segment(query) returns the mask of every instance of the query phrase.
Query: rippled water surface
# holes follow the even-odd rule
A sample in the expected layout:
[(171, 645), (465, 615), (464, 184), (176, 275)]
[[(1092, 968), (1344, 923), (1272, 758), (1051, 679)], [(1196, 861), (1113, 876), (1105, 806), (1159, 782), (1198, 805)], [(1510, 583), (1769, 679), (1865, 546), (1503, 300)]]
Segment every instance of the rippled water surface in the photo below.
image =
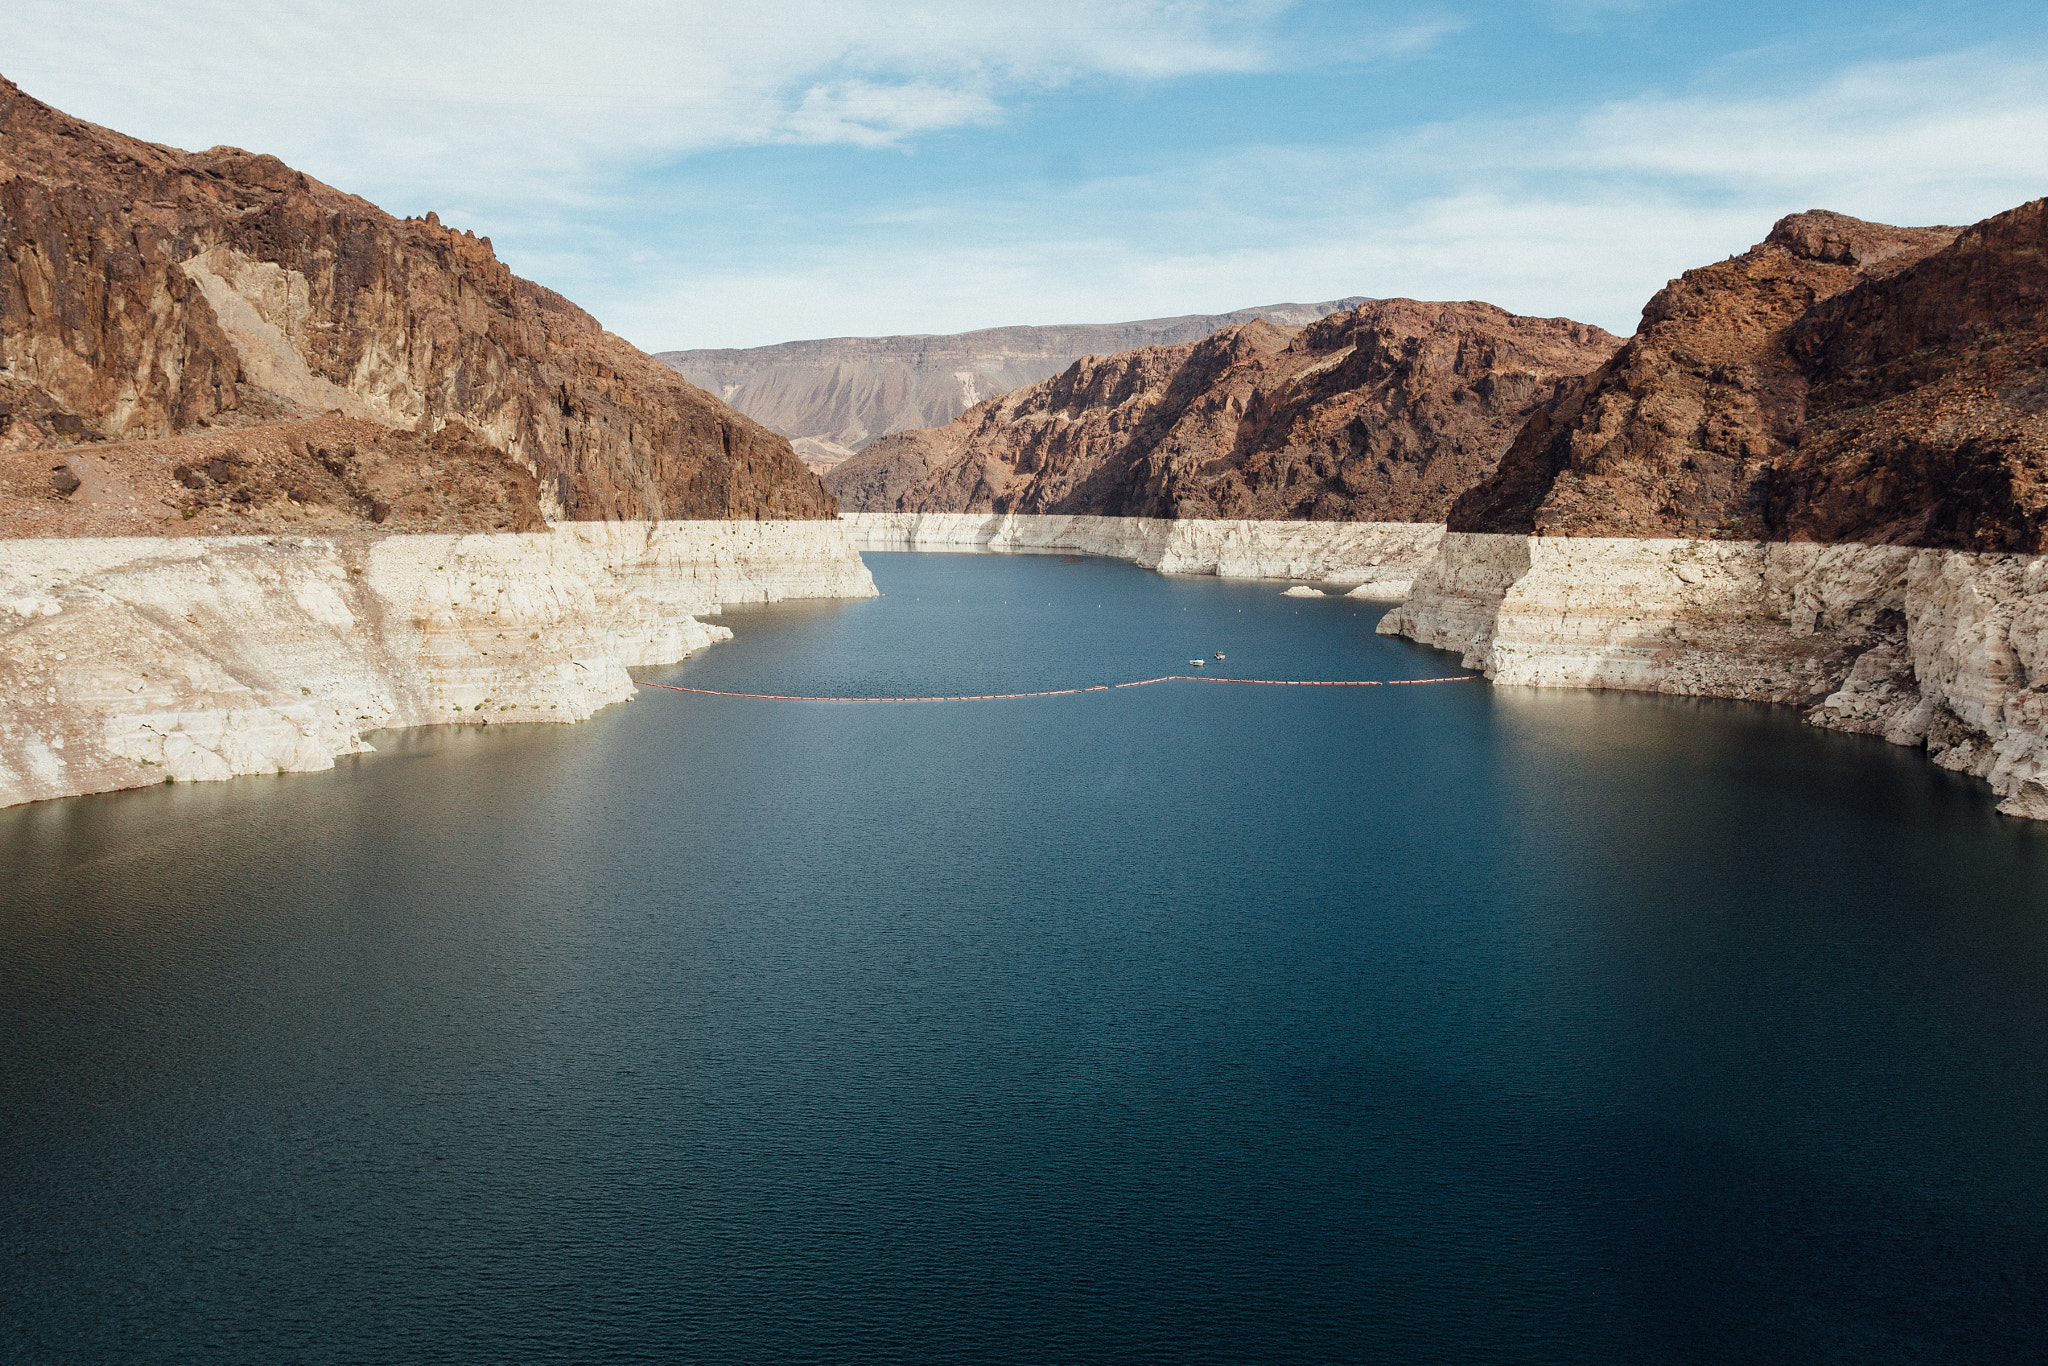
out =
[[(1332, 690), (1179, 685), (1003, 703), (894, 706), (765, 703), (651, 692), (584, 725), (393, 733), (334, 773), (158, 789), (0, 811), (0, 1362), (706, 1360), (1667, 1362), (2040, 1360), (2048, 1333), (2048, 831), (1996, 817), (1987, 791), (1879, 742), (1816, 733), (1764, 707), (1458, 685)], [(739, 639), (648, 678), (763, 693), (1002, 693), (1157, 676), (1219, 648), (1244, 675), (1384, 679), (1456, 673), (1455, 658), (1374, 636), (1374, 605), (1049, 557), (871, 555), (884, 599), (730, 612)]]

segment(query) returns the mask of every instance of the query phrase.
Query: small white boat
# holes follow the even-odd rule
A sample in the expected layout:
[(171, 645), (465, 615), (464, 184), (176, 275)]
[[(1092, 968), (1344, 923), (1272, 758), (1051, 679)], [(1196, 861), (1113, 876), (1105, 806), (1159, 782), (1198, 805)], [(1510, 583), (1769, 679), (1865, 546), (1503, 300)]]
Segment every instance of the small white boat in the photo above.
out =
[(1222, 652), (1217, 652), (1214, 657), (1218, 661), (1223, 661), (1227, 656)]
[(1190, 659), (1189, 664), (1196, 667), (1201, 667), (1205, 665), (1205, 660), (1200, 658)]

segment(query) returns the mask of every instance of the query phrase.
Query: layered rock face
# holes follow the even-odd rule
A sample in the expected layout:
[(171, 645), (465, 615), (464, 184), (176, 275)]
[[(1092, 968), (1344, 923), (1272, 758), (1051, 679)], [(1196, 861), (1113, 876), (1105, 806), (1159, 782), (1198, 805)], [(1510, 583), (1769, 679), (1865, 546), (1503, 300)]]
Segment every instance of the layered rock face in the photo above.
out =
[(363, 733), (387, 727), (451, 723), (573, 721), (634, 693), (627, 666), (672, 662), (731, 633), (696, 619), (728, 602), (874, 595), (872, 579), (835, 521), (571, 523), (533, 534), (280, 537), (19, 539), (0, 543), (0, 735), (0, 805), (159, 783), (332, 767), (334, 756), (364, 750)]
[(1812, 310), (1793, 330), (1789, 350), (1811, 383), (1807, 416), (1792, 454), (1766, 484), (1764, 509), (1773, 533), (1796, 539), (1906, 544), (1983, 552), (2048, 550), (2048, 200), (2038, 200), (1965, 229), (1947, 246), (1896, 272), (1877, 275)]
[(914, 430), (895, 434), (826, 472), (824, 480), (846, 514), (896, 511), (904, 495), (957, 460), (962, 439), (957, 423), (944, 427)]
[(2048, 820), (2048, 694), (2036, 685), (2048, 676), (2048, 558), (1889, 546), (1652, 538), (1529, 537), (1452, 532), (1380, 630), (1462, 653), (1464, 663), (1502, 684), (1622, 689), (1800, 705), (1812, 724), (1926, 748), (1936, 764), (1989, 781), (2007, 814)]
[(782, 439), (735, 413), (609, 333), (568, 301), (508, 271), (485, 240), (426, 220), (399, 220), (267, 157), (225, 147), (193, 154), (141, 142), (60, 114), (0, 79), (0, 423), (0, 445), (45, 450), (337, 414), (430, 437), (453, 419), (532, 478), (537, 505), (549, 519), (829, 518), (835, 504)]
[(425, 438), (368, 420), (334, 417), (202, 431), (179, 437), (8, 450), (0, 440), (0, 556), (7, 538), (74, 536), (217, 536), (227, 533), (344, 534), (377, 525), (392, 531), (534, 531), (544, 527), (540, 485), (530, 472), (454, 419)]
[(656, 358), (749, 416), (792, 439), (798, 451), (815, 468), (825, 471), (881, 437), (899, 431), (942, 426), (983, 399), (1054, 376), (1083, 356), (1189, 343), (1227, 327), (1260, 319), (1282, 325), (1303, 325), (1366, 301), (1352, 298), (1313, 304), (1279, 304), (1216, 315), (1192, 315), (1121, 323), (1002, 327), (957, 334), (834, 338), (741, 349), (707, 349), (656, 353)]
[(1407, 592), (1415, 575), (1430, 561), (1443, 532), (1440, 524), (1400, 522), (1314, 522), (1266, 520), (1162, 519), (1017, 514), (855, 513), (843, 516), (851, 543), (860, 550), (891, 551), (919, 550), (1089, 554), (1124, 559), (1161, 572), (1244, 578), (1296, 579), (1350, 590), (1353, 597), (1396, 598)]
[(1612, 361), (1530, 420), (1495, 474), (1458, 500), (1436, 557), (1380, 629), (1458, 651), (1500, 683), (1615, 688), (1793, 703), (1815, 724), (1926, 748), (1938, 764), (1988, 780), (2008, 813), (2048, 820), (2048, 560), (2041, 559), (2048, 435), (2048, 206), (2039, 200), (1966, 229), (1895, 229), (1821, 212), (1788, 217), (1751, 253), (1686, 274), (1651, 301), (1638, 334)]
[(1331, 316), (1298, 331), (1259, 322), (1231, 328), (1191, 345), (1085, 358), (1055, 378), (977, 406), (943, 430), (888, 437), (834, 471), (828, 481), (849, 511), (1033, 513), (1180, 518), (1438, 521), (1461, 491), (1489, 471), (1522, 422), (1570, 381), (1606, 360), (1619, 341), (1597, 328), (1567, 320), (1520, 318), (1486, 304), (1386, 300)]
[(1639, 332), (1615, 358), (1522, 432), (1494, 475), (1459, 499), (1448, 519), (1453, 530), (1510, 533), (1841, 540), (1979, 550), (2042, 551), (2048, 447), (2048, 203), (2036, 201), (1968, 228), (1897, 229), (1822, 212), (1791, 216), (1744, 256), (1686, 273), (1649, 302)]

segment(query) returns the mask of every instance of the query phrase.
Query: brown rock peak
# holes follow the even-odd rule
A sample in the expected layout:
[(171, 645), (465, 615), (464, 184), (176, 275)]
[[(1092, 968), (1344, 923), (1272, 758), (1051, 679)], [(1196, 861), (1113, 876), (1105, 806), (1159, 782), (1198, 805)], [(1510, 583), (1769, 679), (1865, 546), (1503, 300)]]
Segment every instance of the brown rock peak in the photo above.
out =
[(892, 432), (942, 427), (986, 398), (1053, 378), (1085, 355), (1114, 355), (1148, 346), (1189, 344), (1225, 327), (1258, 319), (1281, 326), (1300, 326), (1367, 301), (1354, 297), (1308, 304), (1281, 303), (1217, 314), (1193, 314), (1116, 323), (1008, 326), (958, 333), (809, 339), (753, 348), (663, 352), (656, 356), (700, 386), (793, 441), (828, 466)]
[(1803, 260), (1845, 265), (1864, 272), (1902, 256), (1913, 260), (1948, 243), (1959, 230), (1951, 227), (1903, 228), (1862, 220), (1832, 211), (1812, 210), (1780, 218), (1756, 252), (1776, 246)]
[(2048, 214), (2048, 201), (2033, 201), (1968, 228), (1892, 228), (1833, 214), (1794, 214), (1750, 253), (1687, 273), (1650, 301), (1638, 332), (1611, 363), (1529, 421), (1494, 475), (1459, 499), (1448, 520), (1454, 530), (1606, 536), (1688, 536), (1893, 543), (1986, 551), (2048, 551)]
[(457, 419), (530, 478), (544, 511), (574, 518), (830, 517), (836, 504), (783, 441), (614, 336), (555, 293), (514, 275), (495, 257), (488, 239), (425, 220), (400, 220), (265, 155), (223, 145), (195, 154), (147, 143), (62, 114), (0, 77), (0, 400), (15, 409), (0, 445), (23, 449), (81, 439), (122, 441), (312, 418), (332, 411), (426, 437)]
[(1299, 329), (1253, 320), (1189, 344), (1086, 357), (1053, 378), (983, 403), (948, 426), (885, 437), (834, 470), (826, 482), (852, 510), (968, 511), (1330, 520), (1438, 520), (1459, 491), (1488, 471), (1525, 417), (1565, 382), (1606, 359), (1620, 339), (1572, 320), (1520, 318), (1488, 304), (1374, 300)]

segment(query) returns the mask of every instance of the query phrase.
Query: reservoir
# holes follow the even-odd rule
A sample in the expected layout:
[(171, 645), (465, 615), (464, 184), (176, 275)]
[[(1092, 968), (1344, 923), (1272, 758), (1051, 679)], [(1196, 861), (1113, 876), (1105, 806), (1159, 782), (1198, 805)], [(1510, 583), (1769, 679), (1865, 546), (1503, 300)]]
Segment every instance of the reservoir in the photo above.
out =
[[(650, 690), (584, 724), (387, 732), (335, 772), (165, 787), (0, 810), (0, 1361), (1891, 1362), (2039, 1360), (2048, 1324), (2048, 827), (1997, 817), (1989, 789), (1878, 740), (1813, 731), (1786, 708), (1458, 683), (1339, 690), (1172, 684), (1058, 697), (919, 705), (768, 702)], [(737, 638), (644, 678), (698, 689), (839, 696), (1020, 693), (1195, 672), (1275, 679), (1401, 679), (1459, 675), (1456, 657), (1373, 634), (1385, 605), (1054, 556), (868, 554), (882, 598), (728, 611)]]

